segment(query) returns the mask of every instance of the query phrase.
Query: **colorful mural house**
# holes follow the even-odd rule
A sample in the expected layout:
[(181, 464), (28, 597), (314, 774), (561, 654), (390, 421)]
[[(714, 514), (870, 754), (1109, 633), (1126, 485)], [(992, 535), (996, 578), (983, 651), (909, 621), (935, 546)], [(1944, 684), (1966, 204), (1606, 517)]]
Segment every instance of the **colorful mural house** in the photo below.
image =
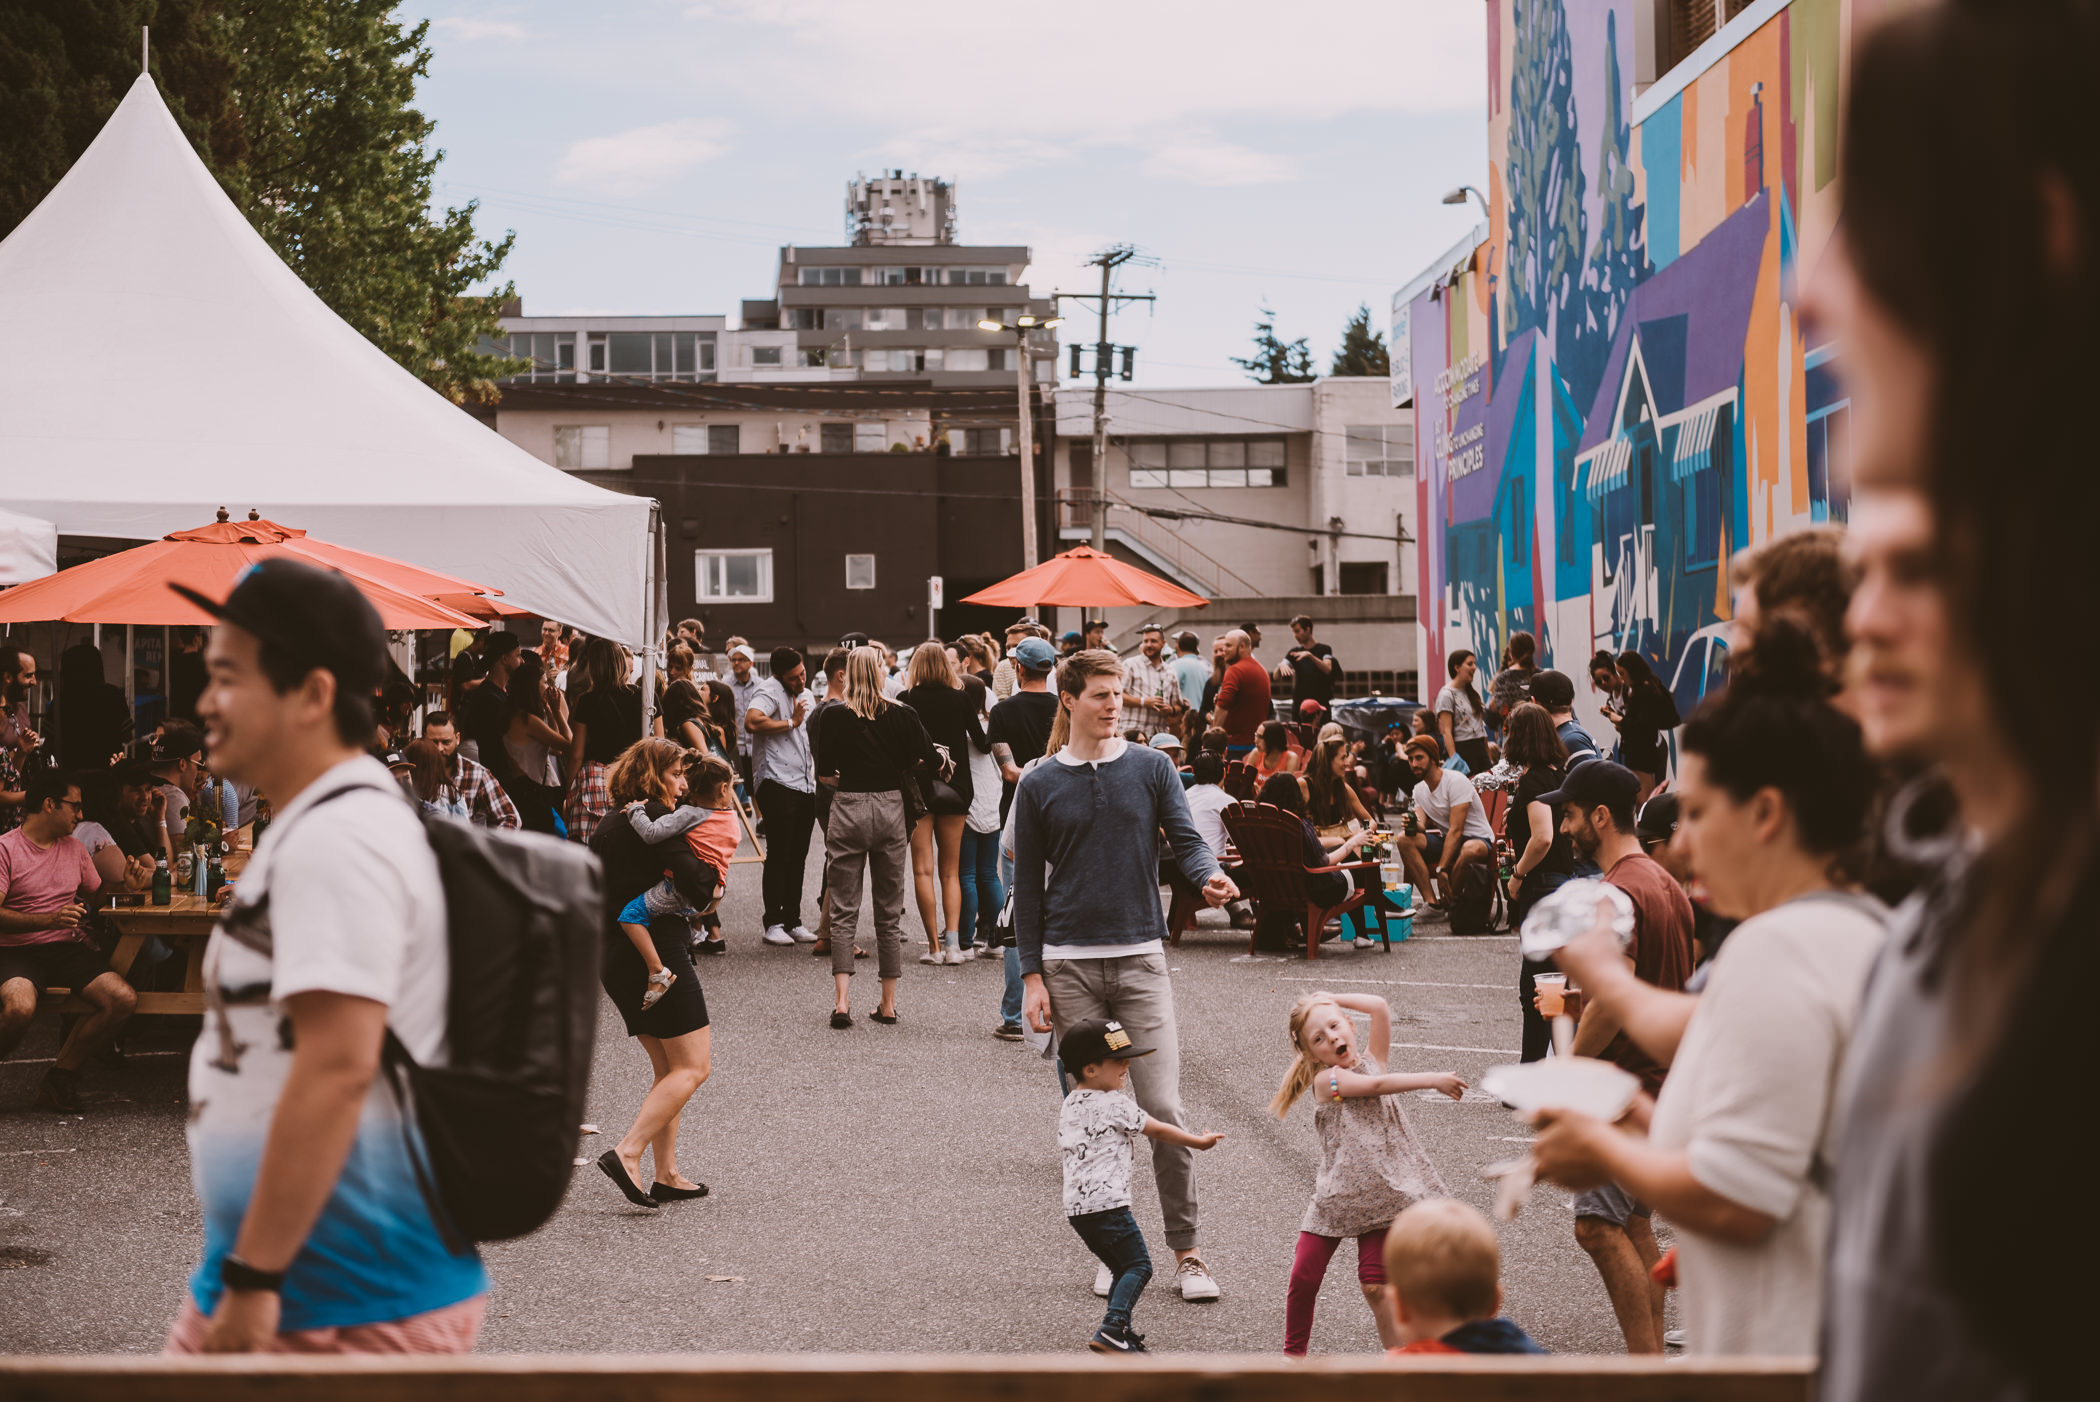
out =
[(1601, 738), (1610, 734), (1588, 684), (1588, 659), (1598, 650), (1642, 652), (1687, 712), (1722, 673), (1730, 608), (1728, 564), (1733, 551), (1817, 521), (1844, 519), (1849, 498), (1845, 402), (1830, 347), (1806, 344), (1795, 316), (1802, 276), (1828, 240), (1835, 217), (1841, 52), (1867, 0), (1713, 0), (1612, 0), (1489, 0), (1487, 221), (1392, 299), (1393, 397), (1417, 405), (1419, 651), (1425, 700), (1443, 680), (1430, 661), (1463, 647), (1495, 660), (1513, 630), (1534, 632), (1545, 660), (1577, 680), (1578, 710)]

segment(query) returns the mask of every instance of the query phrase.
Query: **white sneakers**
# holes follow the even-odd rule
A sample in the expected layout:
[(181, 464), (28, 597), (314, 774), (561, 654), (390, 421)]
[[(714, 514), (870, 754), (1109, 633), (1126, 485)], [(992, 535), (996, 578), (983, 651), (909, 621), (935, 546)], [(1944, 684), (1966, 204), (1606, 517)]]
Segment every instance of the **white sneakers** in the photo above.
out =
[(775, 945), (791, 945), (796, 942), (785, 927), (777, 924), (767, 926), (762, 937), (764, 943)]
[(1378, 941), (1366, 934), (1358, 936), (1354, 941), (1354, 947), (1358, 950), (1371, 950), (1379, 947)]
[[(1180, 1262), (1176, 1272), (1177, 1283), (1182, 1299), (1188, 1302), (1210, 1302), (1220, 1298), (1220, 1288), (1200, 1258), (1192, 1256)], [(1114, 1277), (1107, 1264), (1099, 1264), (1093, 1283), (1093, 1293), (1105, 1299), (1111, 1293)]]
[(1218, 1300), (1220, 1296), (1220, 1287), (1199, 1257), (1191, 1256), (1181, 1261), (1177, 1268), (1176, 1277), (1181, 1296), (1186, 1302), (1205, 1302)]
[(815, 943), (817, 936), (798, 923), (787, 932), (793, 942), (803, 944)]

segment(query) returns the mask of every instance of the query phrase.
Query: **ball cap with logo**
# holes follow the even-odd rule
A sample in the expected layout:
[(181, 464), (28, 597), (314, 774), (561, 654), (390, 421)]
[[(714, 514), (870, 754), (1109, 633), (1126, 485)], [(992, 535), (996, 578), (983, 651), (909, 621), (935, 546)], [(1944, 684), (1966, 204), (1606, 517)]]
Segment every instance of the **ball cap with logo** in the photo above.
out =
[(254, 564), (241, 575), (223, 604), (181, 584), (170, 584), (173, 590), (218, 620), (239, 627), (309, 670), (326, 670), (334, 674), (341, 693), (370, 695), (385, 680), (387, 663), (385, 636), (381, 620), (371, 603), (344, 575), (283, 557), (272, 557)]
[(1118, 1020), (1087, 1019), (1075, 1024), (1059, 1038), (1059, 1056), (1068, 1072), (1076, 1076), (1084, 1067), (1113, 1059), (1128, 1060), (1152, 1054), (1154, 1049), (1135, 1046), (1131, 1037)]

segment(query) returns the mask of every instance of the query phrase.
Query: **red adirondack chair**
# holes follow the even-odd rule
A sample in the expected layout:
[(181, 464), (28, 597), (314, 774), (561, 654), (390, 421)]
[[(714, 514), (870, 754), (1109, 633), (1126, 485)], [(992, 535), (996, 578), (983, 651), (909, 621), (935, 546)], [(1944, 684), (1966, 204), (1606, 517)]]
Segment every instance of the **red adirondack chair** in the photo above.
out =
[(1230, 760), (1226, 764), (1221, 787), (1233, 798), (1244, 801), (1252, 799), (1258, 786), (1258, 777), (1252, 765), (1243, 760)]
[[(1326, 922), (1367, 905), (1370, 893), (1354, 889), (1340, 904), (1323, 907), (1309, 895), (1307, 876), (1335, 873), (1350, 869), (1375, 868), (1375, 863), (1306, 867), (1302, 820), (1288, 811), (1272, 805), (1243, 802), (1223, 810), (1223, 820), (1241, 859), (1234, 877), (1243, 894), (1252, 898), (1257, 912), (1304, 913), (1307, 959), (1315, 959)], [(1250, 933), (1249, 951), (1253, 953), (1254, 939)]]

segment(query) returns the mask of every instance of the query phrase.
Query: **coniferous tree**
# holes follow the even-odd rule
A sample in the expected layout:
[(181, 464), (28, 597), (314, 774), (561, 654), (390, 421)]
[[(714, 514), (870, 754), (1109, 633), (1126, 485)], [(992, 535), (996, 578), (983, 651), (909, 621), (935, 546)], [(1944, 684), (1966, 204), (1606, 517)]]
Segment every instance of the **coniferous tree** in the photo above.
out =
[(1359, 308), (1346, 325), (1341, 344), (1334, 355), (1329, 373), (1334, 376), (1369, 376), (1384, 377), (1390, 374), (1389, 357), (1383, 334), (1372, 330), (1368, 305), (1361, 303)]
[(474, 202), (433, 215), (431, 179), (442, 154), (431, 146), (433, 124), (412, 106), (416, 82), (428, 72), (427, 21), (407, 30), (392, 16), (392, 0), (0, 0), (0, 237), (24, 219), (92, 141), (138, 74), (139, 27), (151, 25), (151, 70), (173, 115), (220, 183), (273, 249), (330, 307), (383, 351), (455, 402), (495, 398), (494, 377), (516, 363), (476, 348), (496, 331), (497, 305), (513, 293), (507, 284), (488, 297), (468, 296), (468, 289), (496, 275), (514, 242), (477, 239)]
[(1256, 323), (1254, 356), (1248, 358), (1230, 357), (1233, 362), (1249, 373), (1249, 377), (1263, 384), (1305, 383), (1315, 379), (1307, 337), (1286, 344), (1276, 335), (1274, 325), (1275, 315), (1271, 309), (1264, 307), (1260, 309), (1261, 320)]

